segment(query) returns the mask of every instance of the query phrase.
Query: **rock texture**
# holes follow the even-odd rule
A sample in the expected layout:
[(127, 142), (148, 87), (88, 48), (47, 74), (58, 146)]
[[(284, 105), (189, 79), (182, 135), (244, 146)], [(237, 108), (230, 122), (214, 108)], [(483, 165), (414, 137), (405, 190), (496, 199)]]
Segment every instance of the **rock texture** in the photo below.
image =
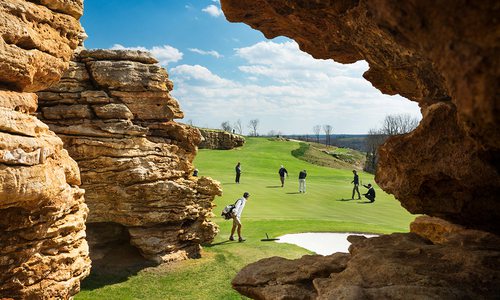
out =
[(202, 140), (199, 146), (200, 149), (210, 149), (227, 150), (243, 146), (245, 139), (243, 136), (229, 133), (230, 132), (225, 131), (209, 129), (203, 129), (199, 128), (200, 132), (202, 136)]
[(87, 223), (93, 262), (104, 256), (107, 249), (103, 246), (114, 240), (123, 240), (124, 236), (148, 259), (159, 262), (198, 256), (201, 243), (210, 242), (218, 231), (217, 226), (208, 219), (212, 216), (212, 199), (222, 193), (219, 184), (209, 178), (190, 178), (193, 168), (192, 163), (202, 136), (197, 129), (174, 122), (173, 118), (183, 118), (177, 102), (168, 92), (174, 87), (166, 72), (149, 53), (137, 51), (105, 50), (83, 50), (75, 59), (59, 83), (38, 94), (40, 98), (39, 117), (61, 137), (69, 153), (77, 162), (81, 170), (82, 186), (86, 191), (86, 201), (90, 211)]
[(412, 233), (387, 235), (368, 239), (361, 236), (349, 236), (350, 243), (349, 254), (339, 252), (329, 256), (305, 256), (296, 260), (289, 260), (278, 257), (267, 258), (247, 266), (239, 272), (232, 282), (234, 288), (246, 296), (256, 299), (492, 299), (498, 296), (500, 292), (499, 282), (500, 272), (497, 267), (500, 260), (500, 238), (493, 234), (476, 230), (469, 230), (436, 218), (420, 217), (411, 225)]
[(9, 0), (0, 2), (0, 220), (0, 298), (31, 299), (66, 299), (79, 292), (80, 282), (90, 272), (90, 262), (85, 234), (85, 221), (88, 210), (83, 197), (84, 191), (79, 188), (80, 176), (77, 165), (63, 148), (62, 141), (44, 124), (33, 115), (37, 107), (37, 95), (29, 92), (46, 87), (58, 80), (68, 63), (73, 51), (81, 42), (83, 31), (78, 21), (82, 11), (82, 1), (36, 1)]
[(317, 58), (334, 60), (343, 63), (351, 63), (364, 59), (369, 63), (370, 68), (363, 76), (385, 94), (399, 94), (420, 104), (424, 119), (415, 133), (392, 138), (382, 147), (376, 181), (384, 190), (393, 194), (409, 212), (438, 216), (467, 226), (500, 233), (498, 196), (500, 192), (499, 157), (500, 145), (498, 87), (500, 71), (500, 64), (497, 17), (500, 12), (498, 1), (484, 1), (479, 4), (465, 1), (400, 1), (376, 0), (354, 1), (277, 1), (259, 0), (253, 1), (221, 0), (222, 8), (228, 20), (244, 22), (261, 31), (269, 38), (283, 35), (295, 39), (303, 50)]

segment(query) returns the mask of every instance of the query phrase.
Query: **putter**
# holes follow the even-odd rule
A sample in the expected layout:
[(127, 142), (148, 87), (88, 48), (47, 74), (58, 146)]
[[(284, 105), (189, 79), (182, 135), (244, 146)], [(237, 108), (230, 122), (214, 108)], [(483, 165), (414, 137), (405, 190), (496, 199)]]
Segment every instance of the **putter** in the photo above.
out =
[(261, 241), (275, 241), (280, 239), (278, 238), (269, 238), (268, 234), (266, 232), (266, 237), (265, 239), (261, 239)]

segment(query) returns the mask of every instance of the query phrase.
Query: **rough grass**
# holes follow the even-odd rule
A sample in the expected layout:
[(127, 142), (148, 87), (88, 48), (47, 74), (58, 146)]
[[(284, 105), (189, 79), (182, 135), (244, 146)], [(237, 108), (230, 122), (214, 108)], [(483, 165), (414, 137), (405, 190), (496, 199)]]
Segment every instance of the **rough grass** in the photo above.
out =
[[(409, 223), (415, 218), (404, 210), (394, 198), (380, 190), (375, 184), (377, 195), (376, 203), (366, 205), (364, 201), (350, 200), (352, 188), (352, 173), (350, 169), (334, 169), (311, 164), (292, 156), (293, 151), (301, 151), (302, 145), (297, 142), (273, 141), (263, 138), (248, 138), (245, 146), (239, 149), (227, 150), (201, 150), (194, 163), (202, 176), (209, 176), (220, 181), (224, 190), (224, 195), (215, 199), (214, 220), (220, 227), (220, 232), (212, 244), (204, 246), (204, 253), (202, 258), (142, 270), (136, 274), (114, 278), (94, 276), (85, 283), (82, 291), (74, 299), (242, 299), (240, 295), (231, 289), (230, 281), (241, 268), (250, 263), (265, 257), (277, 256), (296, 258), (311, 252), (293, 245), (259, 241), (268, 233), (271, 238), (288, 233), (309, 232), (359, 232), (376, 233), (407, 232)], [(232, 222), (223, 220), (219, 215), (224, 206), (234, 201), (246, 191), (250, 192), (251, 196), (243, 213), (243, 234), (248, 241), (241, 243), (227, 241)], [(307, 193), (298, 194), (298, 172), (303, 169), (307, 170)], [(284, 189), (280, 187), (278, 169), (282, 163), (287, 169), (289, 173)], [(241, 184), (234, 184), (234, 167), (239, 160), (242, 166)], [(359, 172), (362, 183), (373, 183), (373, 175)]]
[(332, 168), (345, 169), (351, 169), (362, 170), (365, 159), (365, 154), (356, 150), (345, 148), (341, 148), (330, 146), (328, 147), (322, 144), (310, 142), (308, 143), (300, 142), (299, 147), (291, 152), (292, 155), (297, 158), (315, 165)]

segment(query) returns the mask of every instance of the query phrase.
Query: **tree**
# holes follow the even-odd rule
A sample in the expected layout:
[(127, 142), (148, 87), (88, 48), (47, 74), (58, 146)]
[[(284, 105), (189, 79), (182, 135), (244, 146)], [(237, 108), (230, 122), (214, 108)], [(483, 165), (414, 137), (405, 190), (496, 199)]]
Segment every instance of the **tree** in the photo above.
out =
[(327, 146), (331, 144), (331, 135), (333, 131), (333, 129), (331, 125), (325, 124), (327, 125), (323, 125), (323, 129), (325, 133), (326, 137), (326, 142), (325, 142)]
[(316, 125), (313, 127), (313, 131), (316, 136), (316, 140), (318, 144), (319, 142), (320, 134), (321, 130), (321, 126), (320, 125)]
[(224, 121), (223, 123), (222, 121), (221, 127), (224, 131), (231, 132), (232, 130), (232, 128), (229, 122), (228, 121)]
[(243, 130), (242, 129), (242, 123), (240, 119), (239, 119), (234, 123), (233, 127), (238, 134), (242, 135)]
[(367, 150), (366, 159), (364, 170), (371, 173), (375, 173), (379, 157), (378, 152), (379, 147), (384, 143), (387, 138), (391, 136), (409, 133), (417, 127), (419, 123), (418, 119), (408, 114), (398, 114), (394, 115), (387, 115), (382, 123), (382, 129), (370, 129), (367, 136), (366, 141)]
[(251, 129), (250, 136), (258, 136), (257, 129), (257, 128), (259, 124), (259, 119), (253, 119), (249, 121), (248, 127)]

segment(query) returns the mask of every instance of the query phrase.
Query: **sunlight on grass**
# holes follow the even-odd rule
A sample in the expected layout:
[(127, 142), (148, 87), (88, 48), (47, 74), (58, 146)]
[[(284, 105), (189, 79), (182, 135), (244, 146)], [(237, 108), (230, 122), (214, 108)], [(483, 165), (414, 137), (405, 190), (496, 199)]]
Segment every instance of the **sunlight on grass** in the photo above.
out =
[[(299, 142), (271, 141), (264, 138), (248, 138), (244, 148), (229, 150), (200, 150), (194, 163), (199, 170), (201, 176), (209, 176), (221, 182), (224, 192), (223, 196), (215, 199), (214, 220), (220, 227), (220, 232), (211, 245), (205, 245), (202, 258), (142, 270), (138, 274), (123, 279), (120, 283), (106, 285), (108, 278), (92, 278), (98, 282), (96, 289), (88, 283), (74, 299), (243, 299), (240, 295), (232, 290), (230, 282), (237, 272), (246, 265), (265, 257), (280, 256), (293, 259), (311, 252), (293, 245), (259, 241), (267, 234), (274, 237), (289, 233), (312, 232), (352, 232), (375, 233), (408, 232), (409, 223), (415, 218), (401, 207), (398, 201), (375, 186), (377, 193), (376, 203), (365, 205), (365, 201), (351, 200), (352, 184), (352, 172), (348, 169), (334, 169), (310, 164), (293, 156), (292, 152), (300, 148)], [(246, 191), (250, 192), (251, 196), (243, 213), (243, 234), (247, 241), (243, 243), (227, 241), (232, 221), (227, 221), (219, 216), (223, 207), (239, 198)], [(298, 194), (298, 172), (303, 169), (307, 169), (307, 193)], [(287, 169), (289, 173), (284, 189), (280, 187), (278, 169), (282, 163)], [(241, 184), (234, 184), (234, 168), (238, 160), (242, 165)], [(373, 175), (359, 171), (361, 183), (374, 183)]]

